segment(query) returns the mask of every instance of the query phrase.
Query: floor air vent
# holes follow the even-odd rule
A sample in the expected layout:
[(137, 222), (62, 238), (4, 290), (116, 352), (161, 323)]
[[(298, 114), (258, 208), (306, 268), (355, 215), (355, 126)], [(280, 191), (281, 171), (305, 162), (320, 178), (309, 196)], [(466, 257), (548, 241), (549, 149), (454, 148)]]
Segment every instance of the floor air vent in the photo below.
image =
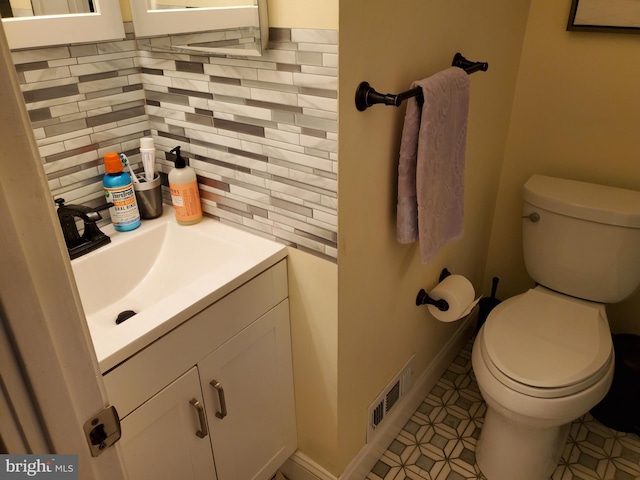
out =
[(368, 408), (367, 443), (369, 443), (376, 430), (384, 420), (397, 402), (411, 387), (412, 383), (413, 365), (414, 356), (408, 362), (394, 378), (385, 388), (376, 399)]

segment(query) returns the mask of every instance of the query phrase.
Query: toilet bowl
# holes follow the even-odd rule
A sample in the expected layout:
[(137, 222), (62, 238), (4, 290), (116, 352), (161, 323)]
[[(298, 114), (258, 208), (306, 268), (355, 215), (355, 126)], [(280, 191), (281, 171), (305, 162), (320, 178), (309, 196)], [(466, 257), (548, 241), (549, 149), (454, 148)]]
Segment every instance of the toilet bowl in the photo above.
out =
[(548, 480), (556, 467), (567, 439), (571, 422), (586, 413), (605, 396), (612, 382), (614, 369), (614, 352), (604, 304), (618, 302), (632, 294), (640, 284), (640, 192), (550, 177), (534, 175), (524, 185), (523, 245), (526, 268), (538, 286), (502, 302), (489, 315), (475, 340), (472, 353), (472, 365), (481, 394), (488, 406), (476, 451), (476, 462), (488, 480)]
[[(472, 364), (481, 393), (488, 407), (476, 455), (477, 463), (488, 480), (547, 480), (557, 466), (563, 446), (567, 440), (569, 423), (587, 412), (605, 396), (613, 379), (614, 359), (611, 339), (603, 305), (566, 297), (539, 286), (534, 289), (505, 301), (494, 310), (478, 334), (473, 346)], [(562, 329), (553, 329), (554, 325), (562, 325)]]

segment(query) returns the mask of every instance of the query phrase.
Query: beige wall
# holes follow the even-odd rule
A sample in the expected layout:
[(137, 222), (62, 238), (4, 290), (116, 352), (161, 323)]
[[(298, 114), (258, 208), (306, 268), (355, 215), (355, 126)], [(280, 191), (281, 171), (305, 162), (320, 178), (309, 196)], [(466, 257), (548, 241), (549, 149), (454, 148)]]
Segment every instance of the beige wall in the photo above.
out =
[(329, 29), (338, 29), (338, 0), (268, 0), (269, 20), (270, 25), (274, 27), (285, 28), (293, 27), (298, 28)]
[[(412, 354), (416, 355), (415, 374), (418, 378), (460, 325), (439, 323), (429, 316), (425, 308), (415, 307), (416, 292), (435, 285), (441, 269), (446, 266), (453, 272), (465, 275), (481, 290), (495, 202), (502, 163), (528, 7), (528, 1), (497, 0), (491, 3), (462, 0), (445, 2), (396, 0), (352, 0), (340, 2), (339, 85), (340, 90), (339, 163), (338, 377), (338, 426), (339, 458), (333, 467), (338, 473), (365, 444), (366, 408)], [(490, 62), (489, 71), (471, 76), (471, 99), (466, 162), (465, 234), (463, 239), (447, 248), (428, 266), (421, 265), (417, 245), (398, 245), (395, 235), (397, 160), (404, 110), (378, 105), (364, 112), (357, 112), (353, 100), (356, 87), (364, 79), (383, 93), (407, 90), (412, 80), (425, 77), (449, 66), (456, 51), (461, 51), (467, 58)]]
[[(520, 233), (521, 187), (532, 173), (558, 176), (640, 190), (640, 38), (635, 35), (628, 35), (565, 31), (570, 0), (533, 0), (524, 46), (494, 223), (486, 277), (497, 275), (501, 277), (500, 293), (505, 296), (522, 292), (532, 285), (523, 264)], [(636, 296), (629, 301), (609, 309), (614, 330), (640, 333), (640, 324), (637, 320), (640, 309), (640, 296)]]
[(10, 4), (13, 9), (17, 9), (32, 10), (32, 5), (30, 0), (11, 0)]
[(338, 449), (337, 436), (337, 381), (338, 375), (337, 356), (337, 265), (293, 248), (289, 248), (288, 273), (294, 376), (296, 398), (298, 441), (299, 450), (307, 455), (311, 456), (321, 465), (329, 467), (334, 464)]
[(123, 21), (128, 22), (132, 21), (132, 16), (129, 3), (129, 0), (119, 0)]

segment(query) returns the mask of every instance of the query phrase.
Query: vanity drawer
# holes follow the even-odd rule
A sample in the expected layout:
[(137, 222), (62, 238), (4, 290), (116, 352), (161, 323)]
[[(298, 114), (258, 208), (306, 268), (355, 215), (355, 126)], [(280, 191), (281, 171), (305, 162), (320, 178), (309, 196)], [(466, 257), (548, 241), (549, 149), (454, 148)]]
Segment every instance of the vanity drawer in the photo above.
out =
[(252, 279), (216, 302), (103, 375), (105, 385), (110, 403), (115, 406), (121, 419), (136, 408), (212, 352), (255, 321), (262, 315), (281, 302), (288, 296), (286, 258)]

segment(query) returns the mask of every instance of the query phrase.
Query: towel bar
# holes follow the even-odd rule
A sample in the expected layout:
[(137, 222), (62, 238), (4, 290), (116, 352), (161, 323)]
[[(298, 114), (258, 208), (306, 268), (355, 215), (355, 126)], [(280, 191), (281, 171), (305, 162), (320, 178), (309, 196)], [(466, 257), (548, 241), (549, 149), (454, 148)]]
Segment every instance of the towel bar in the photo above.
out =
[[(376, 104), (382, 104), (399, 107), (403, 101), (409, 98), (416, 97), (420, 107), (424, 102), (421, 86), (398, 94), (382, 94), (378, 92), (367, 82), (361, 82), (356, 90), (355, 103), (358, 111), (363, 111)], [(488, 63), (484, 62), (474, 62), (468, 60), (458, 52), (455, 55), (452, 62), (452, 66), (462, 68), (468, 74), (480, 71), (488, 71)]]

